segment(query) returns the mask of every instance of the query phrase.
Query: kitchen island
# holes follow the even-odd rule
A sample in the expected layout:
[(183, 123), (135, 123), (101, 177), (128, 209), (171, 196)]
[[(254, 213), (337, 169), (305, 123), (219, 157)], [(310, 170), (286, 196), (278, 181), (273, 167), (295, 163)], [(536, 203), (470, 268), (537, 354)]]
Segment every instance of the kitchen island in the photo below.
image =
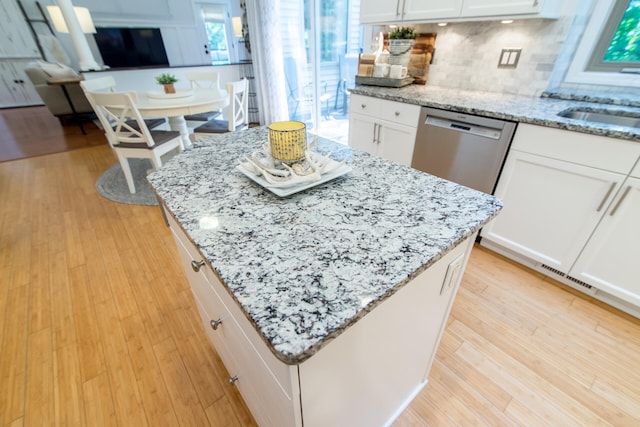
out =
[(244, 132), (212, 137), (198, 141), (193, 149), (176, 157), (149, 177), (173, 232), (200, 313), (209, 336), (229, 372), (231, 384), (236, 384), (259, 425), (384, 425), (391, 422), (426, 383), (428, 372), (477, 231), (501, 210), (501, 202), (494, 197), (320, 138), (314, 149), (351, 165), (351, 172), (325, 184), (282, 198), (254, 183), (235, 168), (239, 160), (267, 141), (267, 128), (255, 128)]

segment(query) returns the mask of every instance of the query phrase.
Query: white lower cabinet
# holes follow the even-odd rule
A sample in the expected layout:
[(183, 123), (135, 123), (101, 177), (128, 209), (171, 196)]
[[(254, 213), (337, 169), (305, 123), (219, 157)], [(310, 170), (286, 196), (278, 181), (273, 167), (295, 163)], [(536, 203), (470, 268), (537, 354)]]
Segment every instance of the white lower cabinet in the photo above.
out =
[(482, 230), (482, 244), (517, 260), (522, 261), (577, 288), (612, 303), (603, 292), (611, 294), (629, 303), (640, 307), (640, 286), (637, 279), (640, 269), (631, 259), (640, 237), (639, 206), (640, 191), (637, 178), (627, 178), (640, 155), (640, 143), (522, 124), (518, 128), (497, 187), (495, 195), (504, 201), (504, 211)]
[(369, 153), (406, 166), (410, 166), (412, 159), (420, 111), (420, 106), (357, 95), (352, 95), (350, 112), (349, 135), (349, 144), (353, 147)]
[(0, 107), (12, 107), (34, 105), (40, 105), (43, 103), (36, 90), (24, 70), (33, 59), (0, 59)]
[(388, 426), (404, 409), (424, 386), (471, 250), (475, 236), (471, 236), (355, 323), (311, 357), (297, 365), (289, 365), (276, 358), (241, 309), (221, 283), (174, 219), (169, 213), (167, 217), (205, 329), (229, 373), (230, 386), (237, 387), (258, 425), (279, 427), (296, 426)]
[(621, 189), (607, 211), (571, 270), (569, 275), (592, 285), (616, 297), (640, 307), (640, 264), (637, 256), (640, 239), (640, 165), (635, 176), (629, 178), (622, 184)]

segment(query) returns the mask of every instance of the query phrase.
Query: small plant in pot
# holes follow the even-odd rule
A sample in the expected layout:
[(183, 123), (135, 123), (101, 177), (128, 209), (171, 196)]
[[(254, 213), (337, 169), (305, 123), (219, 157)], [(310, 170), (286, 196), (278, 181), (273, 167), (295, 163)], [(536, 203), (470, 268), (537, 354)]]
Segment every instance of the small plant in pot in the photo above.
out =
[(164, 85), (164, 92), (168, 94), (176, 93), (174, 84), (178, 81), (174, 74), (164, 73), (155, 77), (158, 84)]
[(398, 64), (407, 67), (409, 62), (414, 41), (418, 35), (413, 27), (397, 27), (389, 30), (389, 49), (390, 57), (389, 62), (392, 64)]

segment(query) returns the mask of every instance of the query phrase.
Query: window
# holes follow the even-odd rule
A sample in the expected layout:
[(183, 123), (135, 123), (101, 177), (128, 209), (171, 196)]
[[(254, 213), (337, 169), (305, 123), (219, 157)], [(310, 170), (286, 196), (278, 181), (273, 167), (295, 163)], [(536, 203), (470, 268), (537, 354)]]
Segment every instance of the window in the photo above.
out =
[(592, 71), (626, 72), (640, 72), (640, 0), (618, 0), (615, 4), (591, 57), (587, 70)]
[(640, 0), (597, 0), (589, 16), (589, 21), (583, 30), (573, 58), (563, 82), (571, 83), (614, 86), (640, 87), (640, 30), (638, 25), (640, 21)]

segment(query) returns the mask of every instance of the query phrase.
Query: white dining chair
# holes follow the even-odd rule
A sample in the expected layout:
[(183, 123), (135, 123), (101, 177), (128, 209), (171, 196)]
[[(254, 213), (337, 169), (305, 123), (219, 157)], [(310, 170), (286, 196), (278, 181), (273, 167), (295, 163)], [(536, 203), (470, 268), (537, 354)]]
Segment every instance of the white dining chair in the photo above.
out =
[(227, 120), (213, 119), (202, 125), (194, 129), (194, 133), (196, 136), (200, 134), (208, 134), (223, 133), (244, 130), (248, 127), (248, 80), (244, 78), (239, 81), (227, 83), (227, 91), (229, 95), (229, 107)]
[[(214, 71), (191, 71), (184, 74), (189, 81), (191, 90), (197, 90), (203, 88), (210, 89), (212, 88), (219, 89), (219, 73)], [(221, 110), (212, 111), (196, 114), (186, 115), (184, 116), (185, 120), (195, 122), (205, 122), (218, 117), (221, 115)]]
[(130, 193), (134, 194), (136, 191), (128, 160), (130, 158), (146, 158), (151, 160), (154, 170), (162, 166), (162, 156), (172, 151), (182, 152), (184, 148), (180, 132), (176, 131), (150, 130), (136, 107), (137, 99), (137, 92), (85, 92), (88, 98), (104, 128), (107, 139), (117, 156), (126, 179)]
[[(116, 81), (111, 75), (98, 78), (80, 81), (80, 85), (86, 96), (87, 92), (116, 92)], [(150, 119), (144, 119), (145, 123), (149, 129), (154, 129), (166, 124), (166, 118), (152, 118)], [(135, 121), (130, 120), (128, 124), (135, 127), (136, 125)]]

